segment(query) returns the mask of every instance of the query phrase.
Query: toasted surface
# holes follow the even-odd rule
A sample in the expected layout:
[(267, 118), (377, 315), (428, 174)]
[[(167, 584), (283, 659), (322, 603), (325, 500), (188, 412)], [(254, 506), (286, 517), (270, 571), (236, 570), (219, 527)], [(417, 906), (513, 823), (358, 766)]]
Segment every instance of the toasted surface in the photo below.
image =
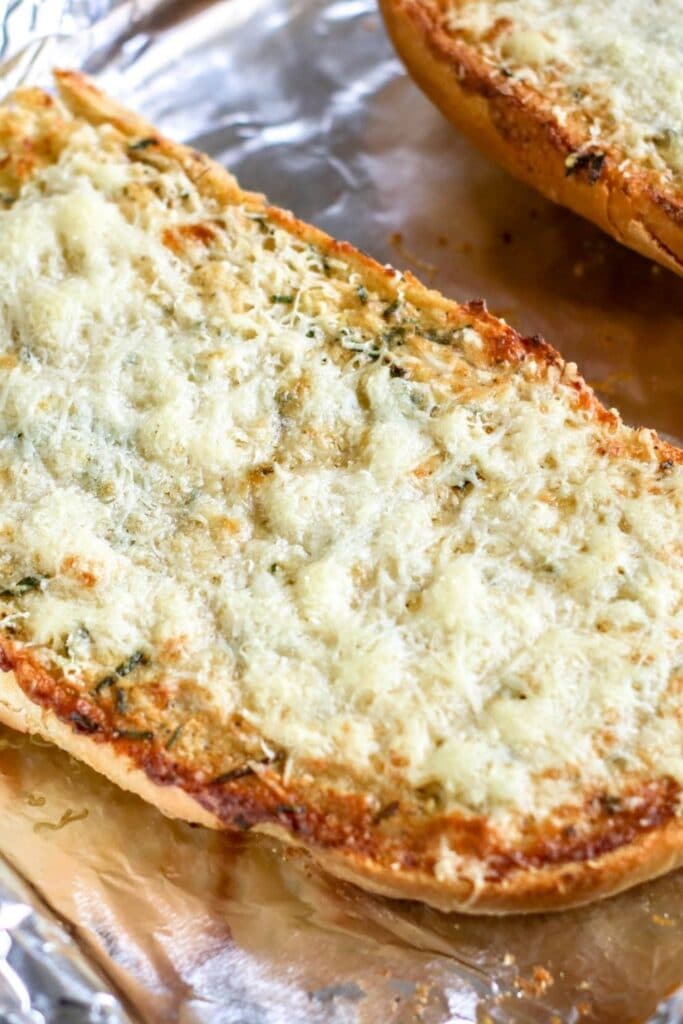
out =
[(448, 116), (506, 168), (553, 199), (592, 219), (615, 238), (679, 273), (683, 273), (683, 75), (679, 42), (683, 21), (682, 3), (655, 4), (640, 0), (601, 0), (597, 4), (583, 0), (380, 0), (385, 19), (398, 50), (417, 81)]
[(541, 338), (524, 339), (478, 304), (460, 307), (248, 194), (210, 160), (169, 142), (72, 73), (58, 76), (66, 108), (35, 91), (17, 93), (0, 111), (0, 139), (9, 157), (0, 170), (2, 423), (0, 719), (43, 734), (170, 813), (224, 827), (263, 829), (306, 846), (331, 869), (384, 893), (422, 898), (440, 907), (492, 911), (549, 909), (608, 894), (683, 861), (681, 685), (682, 453), (603, 409), (580, 377)]

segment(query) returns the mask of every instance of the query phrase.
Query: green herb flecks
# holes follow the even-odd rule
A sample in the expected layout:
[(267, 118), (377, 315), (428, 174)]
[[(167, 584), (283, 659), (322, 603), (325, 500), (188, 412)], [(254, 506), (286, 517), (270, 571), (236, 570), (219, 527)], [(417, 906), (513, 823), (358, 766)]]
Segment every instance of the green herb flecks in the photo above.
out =
[(137, 651), (118, 666), (115, 670), (117, 676), (122, 677), (131, 673), (137, 666), (146, 662), (146, 657), (142, 651)]
[(386, 306), (382, 313), (382, 315), (385, 320), (389, 320), (398, 310), (401, 304), (401, 299), (398, 297)]
[(285, 304), (289, 305), (294, 303), (294, 296), (290, 295), (279, 294), (271, 295), (271, 302), (278, 304)]
[(258, 225), (260, 229), (263, 234), (270, 234), (271, 232), (267, 221), (265, 217), (261, 215), (255, 215), (250, 218), (254, 223)]
[(0, 591), (0, 596), (5, 597), (20, 597), (31, 591), (40, 590), (46, 577), (39, 575), (30, 575), (22, 578), (14, 585)]
[(372, 361), (377, 360), (381, 353), (381, 349), (377, 342), (369, 339), (365, 340), (360, 336), (351, 331), (347, 328), (342, 328), (338, 340), (342, 347), (349, 351), (361, 353), (365, 355)]
[(183, 728), (183, 724), (178, 724), (173, 731), (169, 737), (165, 744), (165, 748), (167, 751), (171, 750), (178, 740)]
[(128, 703), (126, 691), (119, 687), (115, 688), (115, 704), (117, 713), (122, 716), (125, 715), (128, 709)]
[(138, 140), (128, 146), (128, 149), (132, 151), (141, 151), (158, 144), (158, 139), (155, 137), (146, 137)]
[(70, 721), (73, 723), (77, 731), (92, 734), (100, 730), (100, 724), (83, 714), (77, 711), (73, 711), (69, 716)]
[(356, 293), (361, 304), (365, 305), (368, 301), (369, 296), (366, 288), (361, 284), (356, 288)]
[(114, 738), (135, 741), (152, 741), (154, 738), (154, 733), (149, 730), (123, 729), (117, 729), (114, 734)]
[(114, 685), (119, 679), (132, 673), (139, 665), (147, 663), (146, 655), (141, 651), (136, 651), (127, 659), (116, 667), (112, 673), (102, 678), (96, 685), (93, 690), (94, 693), (99, 694)]
[(606, 157), (605, 153), (592, 151), (590, 152), (575, 152), (569, 155), (565, 161), (565, 176), (568, 177), (579, 173), (580, 171), (585, 170), (588, 183), (593, 184), (599, 180)]
[(381, 339), (383, 344), (390, 348), (403, 343), (405, 339), (406, 329), (402, 324), (393, 326), (383, 333)]
[(463, 332), (471, 328), (472, 324), (465, 324), (455, 328), (441, 329), (429, 329), (424, 332), (424, 337), (437, 344), (447, 346), (452, 346), (463, 340)]
[(376, 361), (379, 357), (381, 353), (380, 348), (372, 344), (372, 342), (361, 342), (350, 340), (342, 340), (343, 347), (349, 351), (361, 353), (367, 356), (370, 361)]

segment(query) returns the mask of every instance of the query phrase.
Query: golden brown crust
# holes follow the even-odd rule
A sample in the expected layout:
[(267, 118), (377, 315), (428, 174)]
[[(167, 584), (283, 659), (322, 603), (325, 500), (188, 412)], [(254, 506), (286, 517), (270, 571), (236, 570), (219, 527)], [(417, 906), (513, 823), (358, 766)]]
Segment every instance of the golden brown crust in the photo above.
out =
[[(531, 912), (561, 909), (615, 894), (625, 888), (667, 872), (683, 864), (683, 824), (672, 817), (672, 799), (657, 811), (639, 806), (637, 814), (645, 816), (645, 826), (626, 843), (590, 857), (611, 837), (607, 834), (572, 852), (581, 859), (561, 859), (524, 868), (523, 858), (517, 853), (518, 869), (485, 876), (478, 881), (464, 875), (438, 880), (433, 872), (433, 857), (421, 856), (414, 846), (410, 866), (405, 863), (406, 846), (416, 837), (403, 834), (403, 849), (382, 849), (380, 841), (367, 835), (374, 822), (355, 804), (364, 819), (361, 826), (338, 800), (334, 808), (305, 808), (302, 792), (290, 791), (274, 776), (262, 794), (246, 793), (244, 782), (237, 776), (220, 787), (181, 776), (178, 765), (166, 765), (170, 771), (159, 772), (164, 756), (145, 747), (126, 751), (125, 743), (79, 731), (68, 720), (65, 707), (37, 701), (24, 677), (23, 687), (11, 671), (0, 681), (0, 721), (20, 731), (33, 733), (53, 742), (121, 786), (158, 807), (165, 814), (213, 828), (231, 827), (248, 828), (273, 836), (286, 843), (304, 846), (325, 869), (335, 876), (387, 897), (421, 900), (446, 911), (486, 913)], [(452, 841), (458, 821), (452, 819), (428, 825), (432, 840), (440, 830)], [(472, 850), (486, 838), (480, 822), (470, 835)], [(225, 809), (226, 788), (230, 810)], [(295, 819), (288, 808), (297, 808)], [(489, 863), (496, 862), (493, 851)]]
[[(679, 274), (683, 274), (683, 198), (672, 190), (657, 171), (643, 167), (639, 174), (626, 175), (621, 166), (624, 153), (600, 146), (598, 163), (589, 158), (599, 152), (591, 146), (583, 128), (570, 120), (562, 124), (539, 92), (523, 82), (511, 81), (502, 70), (492, 67), (476, 48), (442, 29), (439, 0), (380, 0), (380, 5), (390, 35), (409, 72), (440, 110), (490, 156), (515, 176), (541, 191), (544, 195), (593, 221), (617, 240)], [(567, 159), (578, 152), (585, 155), (574, 164), (575, 173), (568, 173)]]
[[(484, 818), (457, 814), (426, 815), (408, 801), (376, 809), (363, 794), (335, 791), (310, 779), (286, 783), (279, 768), (247, 761), (217, 776), (174, 757), (155, 737), (135, 736), (120, 727), (115, 714), (97, 704), (81, 690), (54, 678), (34, 660), (36, 656), (5, 638), (0, 645), (0, 669), (7, 674), (0, 679), (0, 721), (53, 741), (122, 786), (151, 801), (165, 813), (210, 826), (264, 832), (306, 848), (329, 872), (383, 895), (423, 900), (441, 909), (483, 913), (529, 912), (565, 908), (612, 894), (683, 864), (683, 824), (675, 817), (681, 791), (670, 781), (637, 785), (622, 802), (597, 793), (587, 797), (583, 810), (537, 827), (531, 822), (521, 844), (508, 846)], [(442, 840), (463, 859), (463, 870), (448, 877), (438, 877), (437, 866)]]
[(112, 781), (162, 809), (167, 816), (220, 829), (221, 823), (178, 787), (169, 786), (162, 789), (131, 760), (127, 762), (112, 745), (93, 743), (86, 734), (79, 734), (72, 726), (62, 721), (49, 709), (28, 698), (12, 673), (6, 673), (0, 681), (0, 722), (20, 732), (39, 736), (52, 742)]
[[(588, 794), (581, 813), (559, 810), (551, 822), (525, 824), (516, 845), (507, 844), (493, 825), (480, 816), (428, 812), (407, 793), (383, 805), (362, 791), (317, 781), (315, 772), (288, 782), (281, 762), (242, 755), (228, 767), (209, 758), (189, 760), (157, 736), (125, 727), (112, 704), (98, 701), (81, 688), (46, 671), (36, 651), (13, 644), (9, 635), (0, 638), (0, 717), (5, 723), (43, 735), (170, 814), (212, 826), (264, 831), (305, 847), (332, 873), (387, 895), (421, 899), (443, 909), (493, 913), (557, 909), (605, 896), (676, 866), (683, 861), (683, 826), (677, 818), (679, 790), (672, 782), (633, 780), (622, 802), (600, 793)], [(541, 338), (525, 338), (486, 312), (483, 302), (460, 306), (425, 288), (409, 275), (403, 276), (282, 211), (268, 207), (268, 215), (297, 236), (343, 258), (362, 273), (365, 282), (392, 297), (400, 281), (407, 298), (426, 311), (458, 323), (474, 323), (486, 342), (490, 362), (512, 364), (531, 358), (547, 370), (563, 374), (576, 390), (576, 401), (605, 426), (606, 446), (615, 416), (603, 408), (581, 378)], [(222, 203), (240, 201), (262, 208), (262, 198), (241, 191), (230, 175), (207, 158), (159, 137), (152, 127), (111, 102), (79, 75), (62, 71), (58, 77), (60, 91), (71, 111), (93, 123), (111, 122), (128, 140), (153, 135), (156, 145), (144, 149), (143, 159), (180, 162), (206, 196)], [(463, 869), (444, 873), (438, 868), (444, 842), (462, 861)], [(683, 452), (654, 440), (661, 462), (683, 462)], [(631, 455), (638, 457), (636, 434)]]

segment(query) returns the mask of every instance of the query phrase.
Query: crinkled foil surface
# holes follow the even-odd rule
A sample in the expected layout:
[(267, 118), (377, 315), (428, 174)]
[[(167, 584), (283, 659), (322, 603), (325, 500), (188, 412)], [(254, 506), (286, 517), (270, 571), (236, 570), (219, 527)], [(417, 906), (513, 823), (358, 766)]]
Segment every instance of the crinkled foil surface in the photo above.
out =
[[(683, 1022), (683, 996), (673, 994), (683, 982), (683, 872), (592, 907), (556, 915), (497, 920), (440, 914), (424, 906), (382, 900), (329, 880), (300, 854), (285, 853), (264, 839), (238, 840), (173, 822), (47, 745), (0, 730), (0, 852), (8, 866), (0, 866), (0, 1022), (178, 1022), (184, 1024), (503, 1024), (621, 1024)], [(373, 0), (34, 0), (4, 0), (0, 41), (0, 72), (6, 89), (26, 80), (48, 85), (52, 65), (81, 67), (176, 138), (189, 140), (227, 164), (245, 184), (385, 261), (411, 270), (459, 300), (486, 296), (491, 309), (528, 333), (542, 333), (578, 364), (608, 404), (618, 405), (629, 422), (653, 425), (669, 437), (683, 439), (683, 282), (614, 244), (589, 225), (542, 200), (481, 157), (438, 115), (405, 76), (386, 39)], [(72, 940), (47, 912), (48, 905), (69, 929)]]

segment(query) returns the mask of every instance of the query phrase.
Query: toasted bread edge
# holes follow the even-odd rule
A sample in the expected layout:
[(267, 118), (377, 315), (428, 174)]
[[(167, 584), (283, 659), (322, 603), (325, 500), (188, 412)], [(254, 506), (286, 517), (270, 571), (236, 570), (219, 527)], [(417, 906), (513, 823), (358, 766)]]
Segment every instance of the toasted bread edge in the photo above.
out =
[(597, 178), (588, 162), (571, 173), (567, 160), (579, 153), (597, 153), (597, 146), (587, 146), (586, 137), (548, 112), (533, 89), (523, 83), (514, 84), (500, 71), (492, 68), (475, 48), (447, 34), (439, 27), (433, 0), (380, 0), (380, 7), (390, 36), (398, 53), (414, 80), (447, 118), (491, 158), (502, 165), (512, 175), (540, 191), (543, 195), (594, 222), (613, 238), (676, 273), (683, 276), (683, 201), (663, 189), (659, 174), (646, 167), (637, 175), (626, 176), (620, 168), (622, 153), (606, 149)]
[[(329, 873), (380, 895), (420, 900), (445, 911), (497, 914), (556, 910), (600, 899), (683, 865), (683, 824), (676, 817), (670, 801), (655, 813), (647, 828), (623, 841), (617, 836), (615, 822), (606, 819), (590, 847), (596, 854), (589, 857), (587, 846), (578, 857), (549, 861), (539, 868), (525, 864), (495, 880), (457, 874), (440, 880), (414, 857), (414, 867), (388, 862), (380, 831), (371, 825), (365, 843), (349, 844), (347, 833), (356, 827), (350, 796), (348, 823), (342, 821), (336, 838), (288, 828), (266, 813), (256, 814), (252, 830), (272, 835), (287, 843), (304, 847)], [(133, 745), (81, 733), (59, 705), (59, 683), (42, 672), (41, 693), (31, 687), (31, 672), (15, 674), (9, 655), (10, 639), (0, 637), (0, 655), (5, 673), (0, 679), (0, 721), (18, 730), (38, 734), (83, 761), (121, 787), (137, 794), (168, 815), (215, 828), (240, 828), (221, 812), (210, 786), (193, 781), (187, 786), (177, 773), (163, 774), (164, 755), (152, 763), (145, 744)], [(57, 81), (62, 98), (73, 113), (93, 123), (111, 122), (131, 138), (155, 129), (99, 92), (85, 77), (73, 72), (58, 72)], [(392, 295), (399, 279), (398, 273), (279, 209), (267, 209), (284, 227), (330, 252), (335, 252), (360, 269), (372, 285)], [(262, 197), (242, 191), (228, 172), (205, 156), (160, 137), (160, 143), (198, 182), (202, 190), (222, 201), (263, 203)], [(526, 352), (538, 361), (565, 369), (564, 361), (549, 345), (537, 339), (524, 339), (476, 303), (470, 311), (497, 358), (523, 358)], [(465, 309), (405, 274), (400, 279), (410, 300), (451, 312)], [(591, 412), (601, 421), (613, 418), (578, 377), (576, 385), (585, 390)], [(662, 457), (683, 463), (683, 451), (658, 441)], [(327, 808), (309, 801), (312, 820), (324, 821)], [(452, 815), (437, 825), (446, 838), (458, 815)], [(237, 784), (233, 803), (237, 807), (244, 794)], [(300, 803), (307, 797), (298, 790), (294, 795)], [(343, 799), (334, 805), (333, 812), (344, 806)], [(258, 804), (259, 796), (248, 798)]]

